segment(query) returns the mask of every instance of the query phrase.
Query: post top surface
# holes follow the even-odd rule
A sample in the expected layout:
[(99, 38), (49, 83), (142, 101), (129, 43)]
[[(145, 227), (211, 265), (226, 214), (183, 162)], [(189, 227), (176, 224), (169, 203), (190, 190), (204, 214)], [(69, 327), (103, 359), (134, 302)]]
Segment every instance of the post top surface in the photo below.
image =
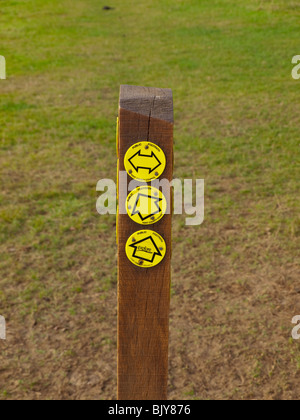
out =
[(167, 121), (173, 123), (173, 97), (171, 89), (167, 89), (148, 87), (121, 85), (120, 90), (120, 108), (143, 115)]

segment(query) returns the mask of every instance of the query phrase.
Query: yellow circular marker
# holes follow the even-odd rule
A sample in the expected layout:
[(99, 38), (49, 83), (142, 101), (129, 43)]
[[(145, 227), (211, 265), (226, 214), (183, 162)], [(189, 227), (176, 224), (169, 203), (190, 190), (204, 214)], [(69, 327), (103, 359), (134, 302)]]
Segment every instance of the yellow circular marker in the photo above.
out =
[(128, 216), (135, 222), (142, 225), (149, 225), (157, 222), (163, 217), (166, 212), (167, 208), (167, 202), (165, 197), (161, 191), (156, 188), (149, 186), (140, 186), (133, 190), (128, 196), (126, 202), (126, 208)]
[(147, 141), (143, 141), (135, 144), (129, 148), (125, 155), (124, 162), (125, 169), (130, 176), (135, 179), (147, 182), (160, 177), (164, 171), (166, 166), (166, 158), (164, 153), (160, 147), (153, 143)]
[(126, 244), (126, 254), (129, 260), (135, 265), (144, 268), (150, 268), (155, 266), (159, 264), (163, 259), (166, 253), (166, 244), (164, 240), (158, 233), (151, 230), (141, 230), (131, 235)]

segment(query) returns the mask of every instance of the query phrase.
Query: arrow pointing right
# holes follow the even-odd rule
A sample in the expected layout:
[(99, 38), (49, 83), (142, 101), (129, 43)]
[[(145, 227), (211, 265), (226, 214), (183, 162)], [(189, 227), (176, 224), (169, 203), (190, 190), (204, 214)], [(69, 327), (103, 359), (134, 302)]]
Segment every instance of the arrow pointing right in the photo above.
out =
[(140, 169), (145, 169), (149, 171), (149, 174), (153, 172), (155, 170), (161, 165), (161, 161), (158, 158), (153, 151), (152, 151), (151, 155), (146, 155), (142, 154), (142, 150), (141, 149), (136, 153), (132, 156), (132, 157), (128, 159), (130, 163), (137, 173)]

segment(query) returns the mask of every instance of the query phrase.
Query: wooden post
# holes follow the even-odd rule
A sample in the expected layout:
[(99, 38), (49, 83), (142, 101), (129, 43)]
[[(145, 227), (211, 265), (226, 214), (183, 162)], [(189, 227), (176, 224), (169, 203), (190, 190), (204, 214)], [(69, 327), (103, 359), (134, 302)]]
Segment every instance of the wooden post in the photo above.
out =
[[(117, 221), (118, 261), (118, 400), (158, 400), (167, 399), (168, 359), (169, 310), (170, 302), (170, 284), (171, 236), (171, 198), (166, 196), (167, 204), (167, 210), (165, 215), (155, 223), (146, 226), (137, 223), (130, 218), (128, 214), (118, 214)], [(173, 172), (173, 104), (172, 91), (168, 89), (148, 88), (123, 85), (120, 91), (118, 136), (118, 165), (119, 171), (125, 171), (125, 155), (129, 156), (129, 161), (138, 172), (140, 165), (133, 163), (136, 156), (141, 158), (141, 167), (147, 165), (146, 161), (147, 157), (154, 159), (154, 166), (147, 171), (157, 178), (161, 168), (162, 160), (146, 146), (144, 151), (138, 148), (134, 149), (135, 153), (130, 155), (130, 148), (140, 142), (151, 142), (164, 153), (166, 160), (165, 170), (160, 174), (159, 179), (165, 179), (172, 180)], [(157, 232), (165, 241), (165, 254), (162, 260), (155, 266), (148, 268), (142, 265), (147, 259), (136, 264), (131, 261), (126, 254), (125, 249), (129, 239), (139, 242), (133, 235), (140, 230)], [(120, 185), (123, 178), (119, 177), (119, 206), (125, 206), (127, 198), (128, 185), (133, 176), (127, 166), (128, 174), (126, 184)], [(164, 247), (157, 247), (157, 253), (159, 253)]]

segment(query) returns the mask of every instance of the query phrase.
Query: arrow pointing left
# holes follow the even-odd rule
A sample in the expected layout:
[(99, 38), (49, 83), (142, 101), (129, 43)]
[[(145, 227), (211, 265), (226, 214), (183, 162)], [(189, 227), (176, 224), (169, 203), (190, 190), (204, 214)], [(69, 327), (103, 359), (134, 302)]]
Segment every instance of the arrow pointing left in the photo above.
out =
[(161, 165), (161, 162), (153, 151), (152, 151), (151, 155), (142, 154), (142, 150), (140, 149), (139, 151), (135, 153), (132, 157), (128, 159), (133, 168), (138, 172), (140, 169), (144, 169), (149, 171), (149, 175)]

